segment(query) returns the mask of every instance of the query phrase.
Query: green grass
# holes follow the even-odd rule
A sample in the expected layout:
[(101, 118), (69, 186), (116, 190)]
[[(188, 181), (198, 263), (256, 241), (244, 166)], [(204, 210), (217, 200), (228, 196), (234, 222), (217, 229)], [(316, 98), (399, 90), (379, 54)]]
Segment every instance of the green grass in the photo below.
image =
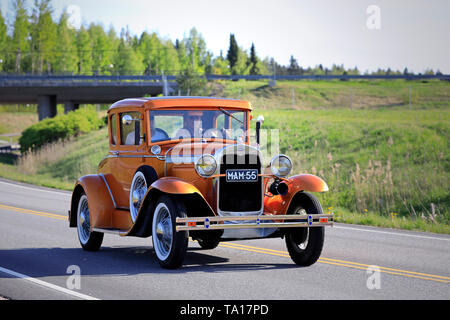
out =
[[(57, 142), (53, 149), (31, 154), (25, 159), (26, 165), (18, 165), (17, 161), (8, 156), (0, 154), (0, 176), (8, 179), (49, 187), (67, 190), (72, 190), (77, 179), (83, 175), (96, 173), (98, 164), (107, 154), (109, 149), (107, 134), (107, 129), (105, 126), (103, 129), (76, 137), (72, 140), (65, 143)], [(37, 162), (36, 159), (40, 159), (40, 164), (36, 166), (31, 165)]]
[(309, 109), (350, 108), (350, 99), (352, 109), (385, 108), (398, 108), (403, 109), (404, 104), (409, 107), (409, 89), (411, 86), (411, 109), (436, 108), (446, 108), (450, 106), (450, 92), (448, 82), (435, 80), (425, 81), (386, 80), (332, 81), (282, 81), (278, 80), (275, 87), (270, 87), (267, 81), (250, 81), (240, 80), (238, 81), (217, 81), (211, 86), (216, 95), (232, 98), (239, 98), (251, 101), (257, 109)]
[(333, 212), (334, 214), (335, 222), (342, 223), (352, 224), (373, 226), (385, 228), (401, 229), (415, 231), (420, 231), (437, 233), (450, 234), (450, 227), (448, 224), (431, 222), (426, 219), (419, 218), (413, 219), (402, 216), (400, 217), (394, 214), (387, 216), (382, 216), (377, 213), (371, 212), (364, 212), (362, 213), (352, 212), (345, 208), (334, 208), (330, 207), (331, 210), (324, 211), (327, 213)]

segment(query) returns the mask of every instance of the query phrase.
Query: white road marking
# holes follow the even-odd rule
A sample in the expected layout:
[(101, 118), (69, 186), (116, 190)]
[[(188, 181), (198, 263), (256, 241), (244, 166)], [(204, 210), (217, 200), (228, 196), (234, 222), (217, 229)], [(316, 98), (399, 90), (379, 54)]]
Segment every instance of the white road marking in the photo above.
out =
[(99, 300), (99, 299), (88, 295), (82, 294), (78, 292), (61, 287), (41, 280), (36, 279), (31, 277), (11, 270), (1, 267), (0, 268), (0, 272), (2, 272), (13, 276), (18, 278), (23, 279), (42, 286), (70, 295), (86, 300)]
[(346, 229), (350, 230), (368, 232), (386, 234), (392, 235), (409, 237), (426, 239), (439, 240), (446, 241), (450, 241), (450, 238), (439, 237), (425, 236), (409, 234), (398, 232), (391, 232), (375, 230), (368, 229), (364, 229), (352, 227), (347, 227), (334, 225), (333, 228), (342, 229)]
[(71, 197), (71, 194), (60, 191), (45, 190), (43, 189), (30, 187), (12, 183), (7, 182), (3, 181), (0, 181), (0, 184), (4, 184), (19, 188), (36, 191), (43, 192), (51, 193), (66, 196)]

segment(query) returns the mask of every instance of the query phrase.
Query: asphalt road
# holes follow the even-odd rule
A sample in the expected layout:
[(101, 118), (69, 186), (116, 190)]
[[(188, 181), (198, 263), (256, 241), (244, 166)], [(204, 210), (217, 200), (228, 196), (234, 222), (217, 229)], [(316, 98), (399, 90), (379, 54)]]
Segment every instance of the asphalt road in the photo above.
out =
[(68, 227), (67, 215), (71, 193), (0, 180), (0, 296), (12, 299), (132, 299), (171, 300), (175, 299), (192, 300), (202, 299), (235, 300), (292, 300), (315, 299), (322, 300), (361, 299), (365, 300), (380, 299), (450, 299), (450, 236), (443, 235), (340, 224), (326, 228), (325, 245), (320, 260), (311, 267), (303, 268), (295, 266), (289, 257), (283, 239), (268, 239), (232, 242), (223, 242), (217, 249), (202, 251), (196, 242), (190, 241), (184, 266), (177, 270), (162, 270), (155, 259), (150, 238), (125, 238), (114, 235), (105, 235), (101, 250), (95, 253), (83, 251), (78, 242), (76, 229)]

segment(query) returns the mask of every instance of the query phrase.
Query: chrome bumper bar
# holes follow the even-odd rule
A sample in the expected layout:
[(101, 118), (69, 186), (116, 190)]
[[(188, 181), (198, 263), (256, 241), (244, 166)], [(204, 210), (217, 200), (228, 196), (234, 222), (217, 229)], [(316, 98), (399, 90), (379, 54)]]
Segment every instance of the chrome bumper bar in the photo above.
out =
[[(310, 215), (271, 215), (249, 216), (228, 216), (200, 217), (176, 218), (176, 231), (197, 230), (239, 229), (262, 228), (277, 228), (300, 227), (333, 226), (333, 214), (312, 214)], [(274, 221), (283, 220), (283, 222), (274, 222)]]

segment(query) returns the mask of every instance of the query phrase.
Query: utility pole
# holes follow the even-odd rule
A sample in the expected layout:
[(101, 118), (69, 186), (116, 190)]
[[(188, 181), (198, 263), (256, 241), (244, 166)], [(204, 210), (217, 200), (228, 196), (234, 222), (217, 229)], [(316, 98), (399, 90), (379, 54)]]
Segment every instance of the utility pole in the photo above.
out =
[(294, 88), (291, 88), (292, 102), (292, 107), (296, 106), (295, 105), (295, 92)]
[(411, 86), (409, 86), (409, 107), (410, 111), (412, 108), (411, 93)]
[(352, 109), (352, 87), (350, 87), (350, 109)]
[(276, 84), (276, 71), (275, 60), (273, 60), (273, 80), (271, 81), (269, 81), (269, 85), (270, 87), (274, 87)]

